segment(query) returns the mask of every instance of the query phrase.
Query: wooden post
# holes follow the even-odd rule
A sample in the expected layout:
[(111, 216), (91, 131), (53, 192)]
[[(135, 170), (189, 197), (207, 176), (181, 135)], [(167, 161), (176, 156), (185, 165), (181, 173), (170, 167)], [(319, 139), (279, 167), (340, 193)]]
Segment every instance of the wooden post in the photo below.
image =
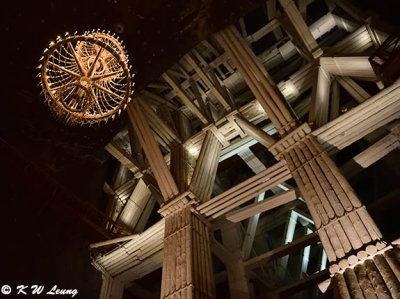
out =
[[(340, 298), (354, 298), (362, 298), (357, 296), (361, 294), (361, 288), (368, 292), (370, 285), (363, 274), (365, 270), (376, 293), (385, 298), (396, 294), (394, 298), (400, 294), (400, 281), (393, 273), (397, 270), (396, 262), (391, 259), (386, 260), (386, 256), (382, 255), (382, 251), (390, 250), (397, 254), (398, 250), (382, 242), (382, 235), (377, 227), (347, 181), (313, 136), (309, 134), (311, 130), (306, 129), (304, 125), (269, 148), (276, 157), (285, 159), (305, 201), (310, 211), (330, 264), (329, 270), (334, 277), (336, 287)], [(300, 135), (295, 131), (309, 132), (294, 143), (292, 139)], [(355, 272), (349, 268), (357, 265)], [(357, 281), (357, 273), (361, 275)]]
[(160, 211), (165, 217), (164, 254), (161, 293), (161, 298), (214, 298), (214, 287), (208, 231), (207, 225), (199, 216), (192, 212), (190, 205), (186, 205), (172, 212), (161, 210)]

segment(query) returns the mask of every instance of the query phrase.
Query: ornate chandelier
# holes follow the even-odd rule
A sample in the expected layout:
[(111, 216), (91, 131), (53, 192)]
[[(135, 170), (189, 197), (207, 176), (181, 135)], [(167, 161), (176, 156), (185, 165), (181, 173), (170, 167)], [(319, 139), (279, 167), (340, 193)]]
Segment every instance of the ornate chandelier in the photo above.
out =
[(91, 124), (112, 119), (124, 109), (130, 100), (133, 85), (128, 64), (128, 56), (119, 38), (104, 32), (93, 31), (86, 32), (82, 35), (70, 35), (66, 33), (64, 37), (57, 37), (56, 41), (50, 43), (49, 48), (45, 50), (38, 68), (40, 69), (41, 85), (46, 101), (56, 117), (70, 124)]

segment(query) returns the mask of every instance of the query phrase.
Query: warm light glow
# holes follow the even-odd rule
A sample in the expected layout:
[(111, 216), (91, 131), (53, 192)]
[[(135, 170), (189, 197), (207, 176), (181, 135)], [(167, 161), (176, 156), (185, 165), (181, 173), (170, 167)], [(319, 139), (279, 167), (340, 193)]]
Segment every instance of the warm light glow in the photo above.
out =
[(115, 117), (116, 113), (120, 114), (126, 107), (132, 92), (130, 69), (126, 52), (122, 44), (111, 35), (97, 31), (87, 32), (83, 35), (72, 35), (66, 34), (64, 38), (58, 36), (55, 42), (50, 42), (49, 49), (45, 50), (39, 67), (41, 71), (41, 85), (47, 101), (51, 109), (57, 117), (74, 124), (90, 124), (108, 120)]
[(195, 155), (198, 153), (198, 148), (194, 146), (189, 146), (187, 149), (189, 153), (190, 154), (194, 156)]

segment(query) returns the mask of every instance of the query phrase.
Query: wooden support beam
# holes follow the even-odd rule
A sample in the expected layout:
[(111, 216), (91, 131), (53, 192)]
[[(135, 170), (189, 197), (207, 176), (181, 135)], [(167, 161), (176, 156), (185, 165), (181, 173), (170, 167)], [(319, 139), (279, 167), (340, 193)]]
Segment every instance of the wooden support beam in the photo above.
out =
[(179, 194), (179, 190), (172, 176), (156, 141), (141, 107), (140, 102), (135, 98), (128, 106), (128, 115), (132, 125), (142, 145), (148, 161), (153, 172), (165, 201), (171, 200)]
[(336, 79), (339, 84), (353, 97), (356, 102), (360, 104), (366, 100), (372, 96), (367, 92), (358, 84), (352, 78), (348, 77), (340, 77), (339, 75)]
[(318, 44), (311, 33), (303, 18), (301, 14), (297, 8), (293, 0), (279, 0), (281, 5), (292, 25), (295, 30), (297, 37), (301, 38), (301, 43), (304, 45), (311, 57), (316, 58), (320, 57), (323, 53)]
[(185, 147), (182, 145), (180, 145), (171, 150), (171, 156), (171, 167), (170, 165), (171, 172), (176, 182), (181, 193), (185, 192), (187, 188), (188, 184), (188, 175), (187, 171), (188, 171), (186, 163), (187, 163), (187, 153)]
[[(258, 141), (253, 138), (249, 136), (231, 143), (230, 147), (225, 148), (221, 151), (220, 162), (224, 161), (225, 160), (246, 150), (257, 143)], [(268, 124), (261, 129), (269, 135), (273, 135), (277, 132), (276, 131), (272, 124)]]
[(212, 236), (212, 237), (210, 240), (210, 247), (212, 251), (217, 257), (220, 261), (226, 265), (228, 265), (235, 262), (234, 256), (232, 254), (229, 250)]
[(148, 168), (148, 166), (145, 161), (142, 145), (141, 146), (140, 141), (132, 126), (128, 126), (128, 134), (129, 140), (131, 147), (131, 152), (132, 156), (137, 162), (137, 166), (142, 169)]
[(161, 298), (174, 298), (176, 294), (182, 298), (215, 298), (214, 289), (214, 284), (211, 260), (211, 255), (208, 229), (206, 223), (196, 214), (191, 212), (191, 206), (187, 205), (165, 216), (164, 253), (161, 293)]
[[(241, 249), (243, 260), (247, 259), (253, 246), (254, 237), (256, 232), (261, 211), (260, 213), (257, 213), (249, 218), (244, 239), (242, 245), (242, 249)], [(259, 173), (267, 168), (264, 165), (254, 154), (249, 148), (243, 148), (238, 154), (243, 160), (252, 170), (255, 173)], [(282, 189), (282, 185), (279, 185), (270, 189), (274, 193), (279, 193)], [(255, 200), (255, 203), (260, 202), (264, 200), (265, 193), (261, 193)]]
[(296, 199), (297, 197), (294, 190), (290, 190), (267, 198), (259, 202), (252, 204), (240, 209), (226, 215), (225, 218), (230, 221), (236, 223), (260, 213), (264, 212), (285, 204)]
[(367, 56), (360, 56), (356, 57), (321, 57), (319, 60), (320, 66), (327, 72), (332, 75), (347, 76), (361, 78), (368, 80), (369, 79), (376, 80), (376, 76), (369, 61)]
[(231, 299), (250, 299), (250, 290), (248, 281), (248, 277), (243, 264), (243, 259), (241, 255), (241, 240), (240, 227), (237, 225), (232, 225), (221, 229), (221, 234), (223, 246), (228, 249), (230, 254), (231, 258), (229, 262), (225, 264), (227, 272), (230, 295)]
[(288, 173), (288, 169), (286, 167), (286, 163), (280, 162), (273, 166), (241, 183), (206, 202), (200, 205), (196, 208), (201, 214), (214, 219), (229, 212), (238, 206), (254, 198), (263, 192), (284, 182), (291, 177)]
[[(375, 78), (375, 75), (369, 62), (366, 57), (322, 57), (319, 61), (320, 65), (315, 76), (309, 117), (309, 123), (313, 123), (318, 127), (319, 127), (327, 123), (329, 118), (329, 100), (331, 79), (331, 75), (348, 76), (355, 76), (361, 78)], [(361, 103), (370, 97), (355, 81), (347, 77), (338, 77), (337, 81), (354, 97), (357, 102)]]
[(392, 151), (400, 147), (400, 141), (397, 135), (391, 133), (387, 135), (375, 143), (359, 154), (355, 156), (352, 160), (354, 161), (363, 168), (367, 168), (368, 167), (385, 156)]
[(181, 110), (177, 110), (176, 112), (175, 110), (173, 117), (174, 117), (177, 130), (183, 142), (184, 141), (185, 142), (192, 136), (193, 132), (191, 121), (189, 119)]
[(400, 118), (400, 83), (398, 82), (383, 90), (356, 107), (311, 133), (320, 141), (323, 148), (330, 154), (342, 149), (370, 133), (376, 129), (385, 125), (392, 121)]
[[(280, 22), (275, 18), (271, 18), (267, 24), (262, 27), (254, 33), (246, 37), (246, 41), (250, 43), (256, 42), (271, 32), (274, 32), (275, 37), (280, 36), (280, 37), (276, 39), (279, 40), (283, 37), (282, 31), (280, 28)], [(272, 0), (270, 1), (274, 1), (276, 0)], [(267, 1), (267, 5), (269, 1)]]
[[(142, 233), (138, 234), (132, 236), (131, 240), (126, 241), (117, 248), (105, 254), (99, 255), (93, 262), (94, 266), (102, 271), (104, 271), (124, 284), (130, 283), (135, 280), (161, 267), (162, 263), (164, 224), (165, 220), (163, 219)], [(122, 241), (119, 238), (114, 240), (116, 244)]]
[(148, 104), (139, 97), (137, 99), (140, 103), (141, 107), (143, 111), (146, 115), (149, 123), (155, 134), (171, 149), (177, 145), (182, 143), (181, 139), (175, 131), (175, 130), (165, 123)]
[[(280, 81), (277, 85), (282, 94), (289, 103), (293, 102), (298, 96), (302, 94), (313, 85), (313, 73), (311, 70), (315, 67), (315, 63), (310, 62), (299, 70), (290, 76), (288, 81)], [(336, 44), (327, 51), (327, 55), (331, 56), (335, 56), (342, 52), (342, 55), (352, 55), (362, 53), (373, 45), (372, 44), (371, 38), (365, 26), (361, 26), (361, 27)]]
[(129, 197), (133, 190), (135, 185), (134, 180), (130, 180), (128, 181), (119, 187), (114, 191), (115, 195), (119, 197), (122, 201), (124, 201)]
[[(274, 26), (276, 28), (273, 28), (273, 32), (276, 39), (278, 41), (283, 38), (283, 34), (282, 31), (279, 26), (280, 26), (279, 22), (275, 19), (274, 19), (276, 15), (276, 0), (267, 0), (266, 2), (267, 16), (269, 23), (265, 26), (263, 28), (267, 26), (270, 27)], [(265, 35), (270, 32), (267, 32), (263, 35)]]
[[(244, 260), (248, 259), (251, 253), (252, 247), (253, 249), (253, 244), (257, 229), (260, 216), (260, 214), (255, 214), (254, 216), (250, 218), (247, 226), (246, 231), (242, 245), (241, 253)], [(260, 194), (256, 201), (260, 201), (264, 198), (264, 194)]]
[(215, 36), (219, 42), (234, 61), (244, 79), (259, 102), (279, 132), (283, 135), (295, 126), (293, 118), (291, 114), (271, 84), (271, 80), (269, 77), (267, 72), (257, 59), (257, 58), (234, 27), (231, 26), (219, 32)]
[(350, 294), (356, 298), (374, 297), (383, 298), (398, 298), (400, 293), (400, 279), (398, 273), (400, 267), (399, 266), (398, 260), (400, 256), (400, 251), (397, 247), (384, 250), (383, 255), (381, 251), (373, 255), (373, 258), (364, 261), (351, 268), (347, 268), (343, 273), (336, 273), (333, 278), (337, 293), (342, 297), (346, 296), (350, 299)]
[(242, 16), (239, 20), (240, 30), (243, 37), (247, 37), (247, 32), (245, 22), (243, 17)]
[[(373, 257), (376, 252), (385, 248), (386, 244), (381, 241), (382, 235), (374, 222), (356, 195), (353, 189), (340, 172), (334, 162), (329, 158), (315, 138), (311, 135), (306, 136), (294, 144), (289, 134), (270, 150), (278, 148), (280, 153), (279, 157), (285, 159), (310, 212), (330, 264), (329, 270), (331, 274), (346, 271), (349, 267), (362, 262), (369, 256)], [(310, 129), (300, 127), (296, 130), (310, 131)]]
[(105, 146), (105, 149), (115, 158), (122, 164), (128, 168), (131, 172), (135, 174), (139, 172), (139, 169), (135, 162), (133, 158), (126, 153), (117, 143), (112, 141)]
[(127, 227), (130, 231), (134, 230), (151, 196), (151, 193), (142, 179), (140, 179), (136, 185), (130, 197), (127, 201), (119, 217), (118, 221)]
[(340, 41), (338, 42), (326, 51), (326, 56), (350, 56), (356, 54), (362, 55), (365, 51), (373, 46), (373, 41), (369, 32), (366, 25), (361, 25), (360, 27)]
[(216, 87), (211, 81), (203, 70), (196, 62), (193, 57), (189, 54), (186, 54), (184, 57), (189, 64), (195, 71), (200, 77), (201, 79), (205, 84), (211, 91), (226, 111), (232, 110), (229, 104), (224, 97)]
[(267, 148), (276, 142), (276, 140), (270, 135), (266, 133), (261, 129), (254, 125), (250, 122), (243, 118), (237, 115), (234, 117), (235, 121), (244, 132), (256, 140)]
[(331, 94), (330, 111), (329, 120), (331, 121), (337, 117), (339, 116), (340, 104), (340, 92), (339, 85), (336, 79), (332, 81), (331, 86)]
[(196, 162), (196, 166), (191, 180), (189, 188), (196, 197), (200, 202), (204, 202), (208, 201), (211, 195), (214, 182), (217, 170), (220, 152), (222, 147), (222, 145), (216, 136), (209, 130), (207, 132), (202, 145), (199, 156)]
[(274, 259), (282, 257), (294, 251), (298, 250), (307, 246), (315, 243), (319, 241), (318, 235), (316, 233), (312, 233), (299, 238), (290, 243), (277, 248), (253, 258), (250, 259), (245, 262), (245, 267), (247, 271), (258, 267)]
[(157, 201), (155, 196), (153, 195), (151, 195), (151, 196), (147, 202), (147, 203), (143, 211), (140, 216), (139, 220), (136, 225), (133, 232), (136, 233), (140, 233), (144, 231), (144, 229), (148, 223), (148, 221), (153, 211), (155, 205)]
[(318, 128), (328, 122), (330, 101), (329, 102), (330, 92), (331, 77), (329, 73), (324, 70), (320, 65), (315, 72), (315, 77), (312, 92), (310, 108), (309, 117), (308, 122), (315, 124)]
[[(208, 120), (212, 120), (211, 113), (202, 96), (199, 89), (198, 84), (196, 81), (192, 80), (190, 80), (190, 85), (192, 89), (196, 99), (199, 104), (199, 107), (202, 113), (206, 116)], [(208, 98), (205, 99), (209, 100)]]
[(188, 107), (192, 113), (198, 117), (203, 124), (207, 124), (208, 122), (207, 118), (205, 116), (187, 95), (184, 90), (180, 87), (170, 75), (166, 73), (165, 72), (162, 76), (162, 77), (172, 88), (177, 94), (182, 103)]

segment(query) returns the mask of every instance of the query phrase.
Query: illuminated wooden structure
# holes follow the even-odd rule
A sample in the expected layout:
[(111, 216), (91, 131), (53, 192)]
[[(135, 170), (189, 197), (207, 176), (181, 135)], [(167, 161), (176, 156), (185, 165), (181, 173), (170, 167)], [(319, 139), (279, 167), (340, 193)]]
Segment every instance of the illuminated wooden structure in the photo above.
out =
[[(400, 84), (398, 80), (383, 89), (368, 59), (372, 48), (387, 37), (385, 33), (376, 31), (367, 24), (335, 15), (334, 9), (309, 26), (304, 22), (304, 8), (297, 7), (292, 0), (279, 0), (284, 16), (275, 17), (276, 2), (268, 0), (269, 23), (247, 36), (244, 21), (238, 28), (233, 25), (218, 32), (188, 53), (158, 80), (137, 94), (127, 109), (133, 131), (121, 132), (105, 149), (133, 173), (128, 194), (108, 212), (110, 217), (126, 223), (135, 235), (93, 244), (92, 249), (114, 244), (115, 249), (93, 257), (93, 263), (104, 275), (101, 298), (122, 298), (123, 288), (162, 266), (161, 298), (215, 298), (214, 282), (227, 275), (231, 298), (251, 298), (249, 279), (264, 280), (254, 269), (274, 259), (282, 258), (281, 265), (288, 266), (285, 254), (301, 249), (298, 281), (287, 285), (268, 289), (268, 296), (285, 296), (300, 286), (317, 283), (322, 291), (331, 287), (338, 298), (400, 298), (400, 252), (398, 245), (385, 242), (377, 226), (332, 158), (335, 153), (384, 126), (389, 129), (389, 134), (355, 157), (354, 161), (366, 168), (399, 146), (398, 120), (400, 116)], [(299, 197), (304, 200), (309, 213), (291, 212), (286, 225), (283, 245), (254, 257), (250, 252), (257, 242), (257, 226), (272, 224), (259, 215), (278, 207), (287, 207), (290, 212), (303, 203)], [(236, 184), (226, 187), (216, 180), (218, 164), (237, 154), (255, 174)], [(323, 247), (319, 271), (305, 278), (310, 248), (319, 239)], [(266, 166), (249, 148), (258, 142), (275, 157), (275, 164)], [(251, 45), (270, 33), (279, 38), (277, 44), (256, 54)], [(320, 46), (320, 39), (336, 28), (346, 35), (328, 48)], [(146, 230), (140, 220), (146, 222), (156, 202), (163, 219)], [(339, 88), (345, 89), (352, 98), (353, 106), (348, 112), (341, 111)], [(211, 253), (225, 265), (226, 271), (213, 275)], [(280, 80), (274, 81), (268, 71), (281, 64), (288, 65), (281, 71)], [(362, 87), (361, 81), (375, 82), (378, 86), (372, 95)], [(301, 238), (293, 239), (297, 222), (303, 223), (305, 233)], [(240, 232), (241, 221), (248, 219), (244, 237)], [(281, 25), (291, 38), (282, 43), (283, 34)], [(293, 179), (297, 187), (289, 186), (288, 179)], [(214, 237), (217, 230), (221, 230), (221, 239)], [(293, 57), (297, 57), (301, 64), (293, 63)], [(111, 188), (110, 194), (120, 192)]]

